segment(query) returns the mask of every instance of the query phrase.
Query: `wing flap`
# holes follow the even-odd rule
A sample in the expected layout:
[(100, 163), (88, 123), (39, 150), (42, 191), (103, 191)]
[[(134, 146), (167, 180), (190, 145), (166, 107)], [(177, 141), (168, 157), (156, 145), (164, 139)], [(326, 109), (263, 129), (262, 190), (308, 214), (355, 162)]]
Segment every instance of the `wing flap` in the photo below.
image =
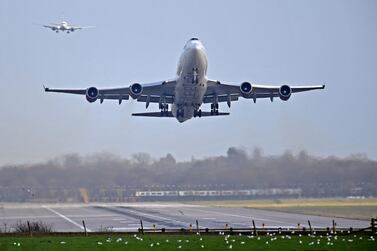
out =
[(138, 113), (133, 113), (132, 116), (136, 116), (151, 117), (174, 117), (171, 111), (170, 111), (166, 113), (158, 112), (154, 112)]
[(218, 112), (218, 114), (212, 114), (211, 112), (207, 112), (203, 111), (201, 113), (201, 117), (219, 116), (223, 116), (230, 115), (230, 113), (224, 112)]

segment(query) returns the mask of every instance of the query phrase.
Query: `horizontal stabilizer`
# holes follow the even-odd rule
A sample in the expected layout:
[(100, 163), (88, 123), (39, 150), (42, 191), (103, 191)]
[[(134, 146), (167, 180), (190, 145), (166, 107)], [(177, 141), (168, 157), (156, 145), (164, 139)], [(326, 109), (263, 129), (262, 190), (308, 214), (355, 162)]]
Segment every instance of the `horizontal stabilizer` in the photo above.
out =
[[(165, 113), (159, 112), (155, 112), (137, 113), (133, 113), (132, 116), (136, 116), (153, 117), (174, 117), (171, 111)], [(218, 112), (218, 114), (212, 114), (211, 112), (207, 112), (203, 111), (201, 113), (201, 117), (219, 116), (223, 116), (231, 114), (230, 113), (224, 112)]]
[(160, 112), (154, 112), (138, 113), (133, 113), (132, 116), (137, 116), (154, 117), (174, 117), (171, 111), (167, 112), (164, 112), (166, 113)]

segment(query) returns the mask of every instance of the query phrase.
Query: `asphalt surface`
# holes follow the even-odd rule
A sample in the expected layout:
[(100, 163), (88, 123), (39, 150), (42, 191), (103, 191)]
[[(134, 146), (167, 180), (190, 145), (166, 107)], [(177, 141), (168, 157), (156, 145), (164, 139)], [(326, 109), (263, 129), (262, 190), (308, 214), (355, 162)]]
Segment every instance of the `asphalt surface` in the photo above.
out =
[(266, 227), (286, 227), (295, 228), (299, 222), (302, 227), (307, 227), (309, 219), (313, 227), (331, 227), (333, 218), (339, 228), (363, 228), (369, 226), (369, 221), (354, 220), (341, 218), (324, 217), (271, 211), (255, 209), (237, 208), (224, 208), (182, 204), (180, 203), (123, 203), (121, 204), (93, 204), (85, 205), (61, 204), (63, 205), (53, 204), (40, 205), (32, 204), (7, 204), (0, 206), (0, 232), (11, 228), (20, 221), (34, 221), (38, 220), (52, 225), (54, 231), (63, 232), (76, 232), (83, 231), (82, 221), (84, 220), (88, 231), (136, 231), (140, 226), (141, 219), (145, 228), (165, 228), (169, 229), (174, 228), (188, 228), (191, 223), (195, 228), (195, 221), (198, 220), (200, 228), (216, 228), (220, 229), (224, 228), (227, 223), (229, 227), (238, 228), (251, 228), (251, 219), (254, 219), (257, 227), (262, 227), (262, 223)]

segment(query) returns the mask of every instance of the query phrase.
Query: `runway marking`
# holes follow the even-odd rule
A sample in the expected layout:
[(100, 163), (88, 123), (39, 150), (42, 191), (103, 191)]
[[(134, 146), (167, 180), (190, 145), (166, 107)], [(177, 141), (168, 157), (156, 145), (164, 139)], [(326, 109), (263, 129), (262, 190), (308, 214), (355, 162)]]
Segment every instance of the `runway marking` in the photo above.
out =
[(146, 215), (152, 218), (159, 218), (165, 220), (172, 221), (186, 225), (189, 225), (190, 223), (185, 222), (177, 220), (164, 217), (160, 216), (158, 216), (142, 212), (131, 210), (127, 208), (126, 210), (130, 211), (136, 214), (142, 215)]
[[(84, 227), (76, 222), (72, 220), (64, 215), (54, 210), (53, 209), (46, 206), (42, 206), (42, 207), (59, 216), (65, 220), (71, 223), (77, 227), (78, 227), (83, 230), (84, 230)], [(86, 228), (87, 232), (93, 232), (88, 228)]]
[[(194, 208), (190, 208), (186, 210), (195, 210), (204, 212), (212, 214), (224, 215), (229, 216), (242, 218), (246, 218), (250, 220), (252, 219), (252, 218), (251, 216), (246, 216), (233, 214), (221, 212), (215, 211), (211, 211), (202, 209)], [(274, 222), (284, 223), (288, 223), (289, 225), (289, 222), (275, 220), (260, 218), (253, 218), (254, 219), (258, 220)]]
[[(151, 214), (146, 213), (132, 210), (127, 208), (122, 208), (125, 210), (127, 210), (136, 214), (150, 216), (148, 217), (155, 218), (159, 218), (165, 220), (172, 221), (183, 224), (184, 226), (188, 226), (189, 224), (193, 224), (191, 223), (185, 222), (173, 219), (160, 216), (158, 216)], [(204, 227), (199, 225), (200, 228), (204, 228)]]

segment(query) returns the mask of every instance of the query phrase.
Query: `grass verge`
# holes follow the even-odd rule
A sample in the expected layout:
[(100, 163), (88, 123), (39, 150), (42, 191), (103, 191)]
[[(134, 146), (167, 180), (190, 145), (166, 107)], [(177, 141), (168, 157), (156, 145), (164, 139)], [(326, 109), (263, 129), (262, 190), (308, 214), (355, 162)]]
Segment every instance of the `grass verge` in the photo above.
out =
[(173, 250), (256, 250), (357, 250), (361, 251), (366, 250), (377, 250), (377, 244), (375, 237), (362, 234), (357, 235), (339, 236), (321, 236), (317, 235), (307, 236), (302, 236), (274, 235), (257, 237), (247, 236), (205, 235), (202, 236), (190, 235), (120, 235), (77, 237), (58, 236), (48, 237), (0, 237), (0, 251), (11, 251), (15, 250), (64, 251), (79, 250), (83, 251), (110, 250), (162, 250), (166, 251)]

